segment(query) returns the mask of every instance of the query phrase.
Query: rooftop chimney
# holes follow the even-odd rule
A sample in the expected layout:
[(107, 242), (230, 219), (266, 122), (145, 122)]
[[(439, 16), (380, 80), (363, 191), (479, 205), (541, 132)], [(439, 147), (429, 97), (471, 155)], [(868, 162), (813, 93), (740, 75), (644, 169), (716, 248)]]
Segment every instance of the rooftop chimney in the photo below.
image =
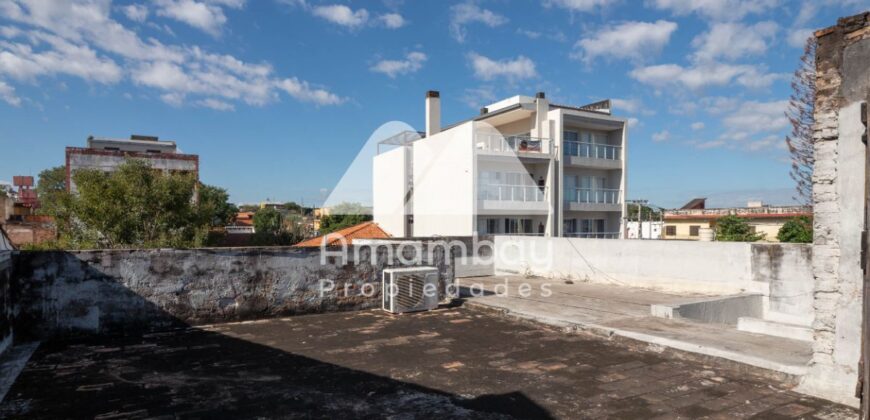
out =
[(480, 109), (480, 115), (484, 115), (488, 113), (488, 108), (484, 107), (483, 107), (481, 108)]
[(540, 99), (544, 99), (545, 97), (545, 93), (543, 92), (537, 92), (535, 97)]
[(426, 93), (426, 112), (425, 129), (426, 137), (439, 133), (441, 128), (440, 92), (431, 90)]

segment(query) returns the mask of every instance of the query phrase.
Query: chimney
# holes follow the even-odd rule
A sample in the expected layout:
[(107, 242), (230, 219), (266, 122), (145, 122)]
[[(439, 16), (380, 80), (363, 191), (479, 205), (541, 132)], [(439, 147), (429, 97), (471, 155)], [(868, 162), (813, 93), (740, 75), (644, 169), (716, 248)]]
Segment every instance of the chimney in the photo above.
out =
[(549, 122), (547, 113), (549, 112), (549, 103), (545, 96), (545, 92), (537, 92), (535, 96), (535, 105), (536, 111), (534, 125), (531, 131), (532, 137), (536, 137), (549, 139), (551, 135), (549, 127)]
[(441, 128), (440, 92), (431, 90), (426, 93), (426, 112), (425, 129), (426, 137), (439, 133)]
[(480, 109), (480, 115), (484, 115), (488, 113), (488, 108), (484, 107), (483, 107), (481, 108)]

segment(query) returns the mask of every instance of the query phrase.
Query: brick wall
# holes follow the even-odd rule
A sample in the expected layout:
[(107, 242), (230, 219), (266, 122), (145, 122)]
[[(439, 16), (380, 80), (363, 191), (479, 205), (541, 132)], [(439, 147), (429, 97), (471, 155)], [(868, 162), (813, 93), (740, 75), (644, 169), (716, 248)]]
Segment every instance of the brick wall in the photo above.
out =
[(817, 32), (818, 47), (816, 61), (817, 81), (817, 98), (815, 103), (813, 196), (814, 214), (813, 272), (814, 278), (813, 304), (815, 314), (813, 356), (809, 372), (802, 382), (802, 391), (857, 406), (854, 390), (858, 376), (857, 365), (860, 351), (862, 282), (863, 275), (860, 265), (861, 233), (864, 227), (865, 146), (861, 143), (860, 102), (868, 100), (870, 75), (867, 65), (870, 60), (870, 14), (864, 13), (839, 20), (837, 25)]

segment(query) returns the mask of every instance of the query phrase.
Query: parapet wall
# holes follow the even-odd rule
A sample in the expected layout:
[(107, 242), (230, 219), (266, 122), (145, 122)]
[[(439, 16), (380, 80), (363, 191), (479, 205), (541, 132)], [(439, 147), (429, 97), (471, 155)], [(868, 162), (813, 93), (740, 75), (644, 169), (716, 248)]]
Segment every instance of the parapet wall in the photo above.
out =
[(628, 240), (495, 236), (495, 274), (504, 273), (519, 274), (648, 288), (664, 291), (715, 294), (755, 293), (763, 295), (768, 309), (795, 323), (808, 326), (812, 323), (813, 299), (812, 251), (810, 245), (794, 244), (752, 244), (748, 243), (648, 240)]
[(413, 261), (414, 249), (404, 249), (405, 261), (401, 261), (395, 247), (377, 246), (372, 264), (372, 247), (349, 248), (345, 255), (339, 250), (322, 258), (321, 251), (290, 248), (256, 248), (169, 250), (109, 250), (66, 252), (21, 252), (16, 256), (13, 287), (16, 312), (16, 335), (27, 338), (87, 333), (135, 333), (177, 326), (234, 321), (299, 314), (372, 308), (380, 305), (380, 283), (382, 269), (392, 266), (429, 265), (439, 268), (442, 293), (453, 278), (452, 257), (443, 247), (422, 245), (420, 261)]

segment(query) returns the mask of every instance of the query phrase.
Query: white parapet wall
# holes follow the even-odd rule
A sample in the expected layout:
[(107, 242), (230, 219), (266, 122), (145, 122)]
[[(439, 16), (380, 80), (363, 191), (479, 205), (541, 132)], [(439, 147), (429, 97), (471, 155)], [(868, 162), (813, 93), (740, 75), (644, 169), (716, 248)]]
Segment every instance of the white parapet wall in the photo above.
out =
[(813, 283), (811, 249), (810, 245), (648, 240), (626, 240), (530, 237), (524, 236), (495, 236), (495, 274), (516, 274), (646, 288), (669, 292), (684, 292), (714, 295), (745, 293), (764, 295), (765, 313), (774, 312), (778, 319), (785, 319), (796, 324), (808, 326), (812, 323), (812, 291)]

